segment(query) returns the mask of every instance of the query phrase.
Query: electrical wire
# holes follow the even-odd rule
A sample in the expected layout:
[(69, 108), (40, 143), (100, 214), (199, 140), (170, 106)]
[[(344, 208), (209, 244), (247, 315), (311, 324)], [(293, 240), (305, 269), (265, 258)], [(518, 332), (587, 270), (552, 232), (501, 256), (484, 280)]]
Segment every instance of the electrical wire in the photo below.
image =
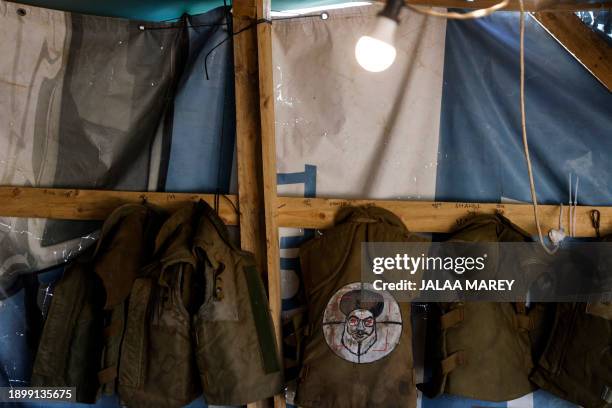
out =
[(576, 180), (575, 188), (574, 201), (573, 209), (572, 230), (572, 236), (576, 237), (576, 215), (578, 200), (578, 195), (579, 177), (577, 177)]
[(489, 7), (476, 10), (465, 13), (451, 12), (439, 12), (431, 8), (426, 8), (419, 6), (417, 6), (406, 3), (406, 7), (419, 13), (431, 16), (457, 20), (465, 20), (479, 18), (487, 16), (499, 10), (504, 8), (509, 4), (510, 0), (503, 0)]
[(556, 253), (559, 247), (554, 245), (552, 249), (548, 247), (544, 239), (540, 222), (536, 191), (531, 161), (529, 152), (528, 139), (526, 124), (525, 101), (525, 75), (524, 52), (525, 21), (524, 0), (519, 0), (520, 8), (520, 98), (521, 118), (522, 138), (529, 179), (532, 202), (535, 222), (538, 234), (539, 241), (544, 250), (550, 255)]

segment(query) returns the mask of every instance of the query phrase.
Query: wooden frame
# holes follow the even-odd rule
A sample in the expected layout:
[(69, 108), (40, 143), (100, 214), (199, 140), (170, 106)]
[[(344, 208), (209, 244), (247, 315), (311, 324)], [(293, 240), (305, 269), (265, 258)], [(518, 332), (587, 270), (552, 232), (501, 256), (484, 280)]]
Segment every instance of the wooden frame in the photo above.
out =
[(612, 93), (612, 47), (602, 38), (582, 22), (579, 17), (572, 13), (561, 13), (539, 12), (532, 15), (540, 25), (556, 40), (579, 62)]
[[(591, 10), (601, 8), (609, 8), (610, 4), (603, 0), (599, 1), (554, 0), (524, 0), (524, 7), (525, 11), (532, 12), (550, 11), (559, 12), (570, 12), (584, 10)], [(452, 8), (463, 8), (472, 9), (487, 8), (499, 3), (500, 0), (474, 0), (470, 1), (462, 0), (404, 0), (408, 3), (413, 5), (439, 7)], [(520, 5), (518, 0), (510, 0), (509, 5), (503, 10), (512, 11), (516, 11), (520, 10)]]
[[(500, 213), (531, 234), (537, 233), (533, 218), (533, 207), (529, 204), (512, 204), (422, 201), (337, 199), (316, 198), (274, 197), (275, 204), (271, 216), (274, 224), (278, 227), (311, 228), (321, 229), (330, 227), (338, 210), (348, 206), (378, 206), (394, 212), (412, 232), (450, 232), (463, 223), (466, 218), (479, 214)], [(171, 211), (190, 201), (204, 200), (213, 206), (215, 195), (207, 194), (109, 191), (15, 187), (0, 187), (1, 212), (3, 216), (79, 220), (104, 220), (117, 206), (128, 203), (139, 203), (144, 201), (161, 208)], [(576, 206), (576, 237), (594, 237), (595, 233), (591, 219), (591, 211), (598, 210), (601, 216), (600, 227), (602, 234), (612, 233), (612, 207)], [(220, 217), (229, 225), (238, 225), (241, 215), (236, 212), (240, 203), (236, 195), (224, 195), (218, 200)], [(559, 227), (560, 205), (539, 205), (542, 228), (546, 231)], [(566, 206), (561, 227), (569, 232), (569, 212)]]
[[(222, 196), (219, 200), (219, 214), (225, 223), (240, 226), (242, 248), (254, 253), (260, 269), (267, 271), (270, 302), (278, 343), (282, 346), (281, 329), (281, 296), (278, 227), (329, 228), (339, 208), (352, 205), (376, 205), (393, 211), (404, 221), (409, 230), (417, 232), (449, 232), (459, 225), (469, 216), (476, 214), (501, 212), (529, 233), (535, 233), (532, 206), (527, 204), (506, 204), (375, 200), (313, 199), (278, 197), (276, 186), (276, 157), (274, 131), (274, 112), (271, 26), (267, 23), (256, 24), (256, 21), (269, 20), (270, 7), (269, 0), (236, 0), (233, 7), (234, 32), (252, 26), (234, 37), (234, 53), (236, 100), (236, 119), (239, 196)], [(213, 205), (215, 196), (208, 194), (106, 191), (16, 187), (0, 187), (0, 216), (84, 220), (104, 220), (116, 206), (126, 203), (146, 202), (170, 210), (176, 209), (187, 202), (203, 199)], [(601, 212), (601, 233), (612, 232), (612, 207), (596, 207), (578, 206), (577, 211), (576, 236), (595, 236), (590, 213), (596, 209)], [(544, 231), (559, 227), (559, 206), (539, 206)], [(557, 9), (575, 10), (581, 7), (579, 2), (563, 1), (556, 5), (546, 0), (527, 1), (530, 10)], [(412, 4), (425, 5), (468, 6), (457, 0), (407, 0)], [(608, 86), (612, 82), (610, 66), (605, 64), (602, 82)], [(498, 0), (477, 0), (469, 4), (475, 7), (488, 7)], [(274, 401), (275, 407), (283, 407), (285, 403), (283, 395), (277, 395)], [(535, 17), (539, 20), (555, 21), (552, 16), (542, 14)], [(568, 210), (561, 225), (569, 232)], [(591, 58), (585, 65), (593, 64)], [(509, 8), (517, 6), (514, 1)]]

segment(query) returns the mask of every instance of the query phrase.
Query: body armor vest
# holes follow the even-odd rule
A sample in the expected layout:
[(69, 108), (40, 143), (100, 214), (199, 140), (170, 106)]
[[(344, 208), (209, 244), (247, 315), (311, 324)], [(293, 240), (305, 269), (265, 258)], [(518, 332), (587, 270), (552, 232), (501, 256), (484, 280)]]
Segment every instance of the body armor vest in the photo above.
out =
[[(592, 304), (578, 303), (560, 303), (552, 305), (554, 309), (554, 324), (542, 355), (531, 377), (532, 381), (540, 387), (562, 398), (587, 408), (612, 408), (612, 304), (600, 302)], [(612, 267), (612, 259), (609, 251), (605, 248), (594, 266), (601, 269), (607, 278)], [(612, 237), (606, 237), (603, 241), (612, 242)]]
[(118, 368), (120, 347), (125, 325), (125, 310), (127, 299), (132, 289), (132, 285), (144, 263), (151, 256), (152, 242), (159, 219), (155, 213), (141, 205), (125, 205), (114, 211), (103, 225), (100, 238), (93, 251), (86, 252), (67, 266), (63, 276), (55, 286), (53, 297), (36, 355), (31, 382), (31, 386), (77, 386), (76, 397), (78, 402), (94, 403), (100, 394), (114, 395)]
[(302, 367), (298, 381), (296, 403), (305, 407), (337, 407), (341, 408), (378, 407), (416, 407), (416, 392), (413, 369), (410, 304), (397, 302), (390, 293), (375, 291), (369, 284), (361, 283), (361, 244), (368, 241), (387, 242), (425, 241), (408, 232), (401, 220), (388, 211), (373, 207), (343, 209), (339, 214), (335, 226), (300, 248), (300, 259), (308, 307), (309, 326), (304, 341), (305, 345)]
[[(437, 303), (431, 305), (432, 315), (428, 322), (427, 347), (426, 355), (432, 358), (433, 377), (426, 383), (418, 386), (428, 397), (433, 398), (443, 393), (490, 401), (505, 401), (515, 399), (531, 392), (534, 388), (528, 378), (533, 366), (530, 346), (538, 341), (529, 335), (536, 337), (540, 331), (535, 329), (539, 326), (540, 308), (536, 307), (528, 313), (524, 303), (463, 302), (459, 303)], [(529, 236), (500, 215), (474, 217), (452, 235), (450, 242), (512, 242), (531, 241)]]
[(281, 392), (282, 382), (272, 325), (263, 284), (250, 254), (238, 250), (229, 241), (225, 227), (207, 204), (200, 203), (180, 209), (164, 222), (161, 228), (152, 228), (154, 214), (144, 206), (122, 206), (112, 214), (103, 226), (101, 238), (92, 259), (86, 262), (75, 261), (68, 268), (56, 288), (37, 354), (32, 384), (43, 386), (77, 386), (77, 401), (93, 403), (100, 393), (111, 394), (117, 390), (121, 401), (128, 406), (175, 407), (186, 405), (203, 392), (210, 404), (242, 404), (266, 398)]

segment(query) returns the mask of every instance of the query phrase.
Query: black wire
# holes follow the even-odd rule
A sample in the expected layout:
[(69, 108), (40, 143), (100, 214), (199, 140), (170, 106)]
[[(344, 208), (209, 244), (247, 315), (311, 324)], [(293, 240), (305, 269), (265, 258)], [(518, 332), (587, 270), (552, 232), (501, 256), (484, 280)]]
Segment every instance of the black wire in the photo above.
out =
[[(141, 25), (142, 29), (145, 30), (157, 30), (178, 29), (183, 27), (177, 26), (171, 26), (155, 27), (151, 26)], [(228, 24), (224, 23), (216, 23), (214, 24), (204, 24), (186, 25), (186, 28), (213, 27), (221, 26), (225, 26)]]
[(239, 34), (245, 31), (250, 29), (255, 26), (262, 23), (272, 23), (272, 21), (267, 19), (259, 19), (254, 22), (239, 30), (230, 34), (226, 38), (222, 40), (210, 49), (206, 55), (204, 59), (204, 66), (206, 79), (209, 80), (209, 77), (207, 64), (208, 58), (213, 51), (220, 46), (230, 39)]
[[(224, 86), (224, 97), (221, 116), (221, 132), (218, 151), (218, 160), (217, 175), (215, 199), (214, 204), (216, 204), (214, 208), (218, 215), (220, 206), (219, 197), (221, 193), (221, 176), (223, 163), (222, 162), (224, 149), (225, 133), (226, 111), (228, 95), (228, 90), (227, 77)], [(226, 24), (230, 32), (233, 30), (232, 17), (226, 0), (223, 0), (225, 11)], [(229, 37), (233, 39), (233, 35)], [(206, 58), (205, 60), (205, 68), (206, 66)], [(233, 68), (229, 71), (233, 72)], [(233, 66), (233, 61), (231, 63)]]
[(275, 21), (282, 20), (290, 20), (300, 18), (312, 18), (316, 17), (321, 18), (324, 12), (318, 14), (302, 15), (286, 17), (282, 17), (270, 19), (259, 19), (245, 27), (231, 34), (227, 37), (211, 48), (204, 58), (204, 66), (206, 79), (209, 80), (209, 77), (207, 64), (208, 58), (213, 51), (231, 38), (253, 27), (262, 23), (267, 23), (271, 24)]
[[(312, 18), (316, 17), (321, 18), (324, 12), (316, 14), (281, 17), (270, 19), (259, 19), (236, 32), (232, 32), (228, 37), (219, 42), (208, 51), (204, 59), (204, 66), (206, 79), (209, 80), (208, 66), (207, 65), (208, 59), (212, 52), (231, 38), (259, 24), (266, 23), (272, 24), (273, 21), (278, 21), (295, 19), (300, 18)], [(195, 25), (186, 25), (187, 28), (209, 27), (222, 26), (227, 26), (231, 28), (232, 26), (230, 22), (230, 13), (227, 7), (227, 1), (224, 0), (224, 5), (226, 9), (226, 23), (207, 24)], [(175, 29), (180, 27), (153, 27), (141, 26), (147, 30), (156, 30)], [(164, 21), (170, 21), (169, 19)]]

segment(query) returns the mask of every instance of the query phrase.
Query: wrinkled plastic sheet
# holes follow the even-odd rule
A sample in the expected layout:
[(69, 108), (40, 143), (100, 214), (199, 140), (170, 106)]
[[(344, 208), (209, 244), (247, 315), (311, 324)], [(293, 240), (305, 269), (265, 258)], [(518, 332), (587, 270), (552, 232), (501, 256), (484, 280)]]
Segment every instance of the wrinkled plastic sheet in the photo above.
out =
[[(25, 6), (0, 0), (0, 99), (0, 185), (136, 190), (155, 188), (160, 168), (161, 149), (153, 149), (159, 127), (175, 77), (175, 66), (179, 48), (179, 29), (140, 30), (139, 22), (74, 14)], [(2, 217), (0, 221), (0, 275), (4, 279), (17, 273), (42, 269), (65, 261), (93, 242), (98, 223), (31, 219), (12, 219)], [(154, 24), (154, 28), (170, 28), (170, 24)]]

